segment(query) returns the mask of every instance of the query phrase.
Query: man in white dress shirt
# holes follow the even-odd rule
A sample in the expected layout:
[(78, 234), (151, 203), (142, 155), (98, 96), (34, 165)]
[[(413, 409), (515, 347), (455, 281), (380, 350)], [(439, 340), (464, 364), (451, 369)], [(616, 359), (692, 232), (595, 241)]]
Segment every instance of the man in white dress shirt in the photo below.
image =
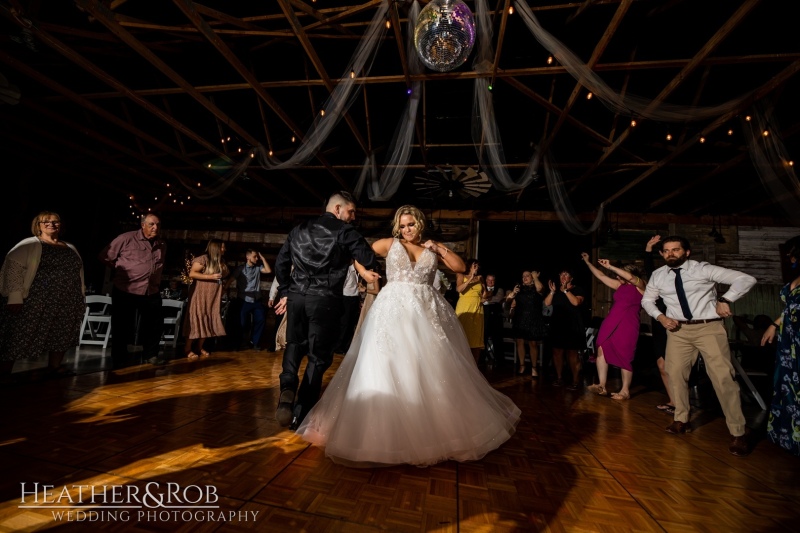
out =
[[(756, 283), (756, 278), (740, 272), (688, 259), (691, 252), (688, 240), (679, 236), (670, 236), (663, 240), (661, 254), (667, 264), (654, 271), (647, 285), (641, 306), (667, 330), (666, 369), (675, 405), (674, 422), (665, 429), (668, 433), (677, 434), (691, 431), (688, 381), (692, 366), (696, 361), (698, 351), (702, 354), (705, 364), (724, 414), (732, 440), (728, 451), (737, 456), (747, 456), (751, 450), (741, 406), (739, 387), (735, 380), (726, 330), (722, 319), (731, 316), (730, 304), (745, 295)], [(717, 283), (731, 286), (726, 293), (718, 297), (715, 287)], [(657, 308), (655, 302), (661, 296), (667, 308), (666, 315)]]

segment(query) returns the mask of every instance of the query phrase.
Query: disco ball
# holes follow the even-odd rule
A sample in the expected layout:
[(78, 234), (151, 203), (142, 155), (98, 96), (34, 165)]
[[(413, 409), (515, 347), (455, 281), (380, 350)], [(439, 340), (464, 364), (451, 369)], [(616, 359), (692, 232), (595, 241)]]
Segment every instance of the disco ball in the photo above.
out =
[(460, 66), (466, 61), (472, 50), (475, 40), (475, 24), (472, 12), (462, 0), (433, 0), (426, 7), (422, 9), (417, 19), (414, 35), (414, 41), (416, 49), (423, 63), (430, 69), (442, 72), (450, 71)]

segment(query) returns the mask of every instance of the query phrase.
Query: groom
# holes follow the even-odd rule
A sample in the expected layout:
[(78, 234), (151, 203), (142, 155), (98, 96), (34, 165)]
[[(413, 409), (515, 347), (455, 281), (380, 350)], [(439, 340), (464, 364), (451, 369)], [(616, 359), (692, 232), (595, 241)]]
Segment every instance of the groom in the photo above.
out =
[[(324, 372), (331, 366), (335, 346), (339, 338), (342, 309), (343, 287), (347, 270), (353, 258), (368, 270), (373, 269), (376, 263), (375, 255), (367, 242), (350, 224), (355, 218), (355, 200), (349, 193), (342, 191), (331, 195), (326, 205), (326, 214), (301, 224), (291, 230), (277, 257), (274, 270), (279, 287), (279, 301), (275, 306), (276, 316), (288, 311), (286, 332), (287, 342), (280, 377), (280, 397), (275, 417), (281, 426), (296, 429), (319, 398)], [(298, 392), (298, 370), (303, 357), (308, 354), (306, 370)], [(367, 283), (376, 281), (379, 276), (374, 272), (366, 272), (363, 277)]]

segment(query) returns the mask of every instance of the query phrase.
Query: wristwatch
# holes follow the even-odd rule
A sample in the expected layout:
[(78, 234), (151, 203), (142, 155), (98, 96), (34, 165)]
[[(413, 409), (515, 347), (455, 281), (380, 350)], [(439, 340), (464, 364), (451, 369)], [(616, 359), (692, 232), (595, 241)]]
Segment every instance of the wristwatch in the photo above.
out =
[(717, 298), (717, 301), (722, 303), (731, 304), (732, 302), (724, 297), (722, 296), (721, 296)]

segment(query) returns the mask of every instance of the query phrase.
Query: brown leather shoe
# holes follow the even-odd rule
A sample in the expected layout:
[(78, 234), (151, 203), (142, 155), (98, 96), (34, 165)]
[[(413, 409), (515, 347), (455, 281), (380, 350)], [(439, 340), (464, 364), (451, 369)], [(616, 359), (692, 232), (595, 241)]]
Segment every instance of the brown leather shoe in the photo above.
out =
[(664, 430), (671, 434), (679, 434), (688, 433), (692, 431), (691, 425), (687, 422), (674, 421)]
[(740, 457), (748, 456), (752, 451), (749, 437), (751, 433), (747, 427), (744, 434), (740, 436), (732, 436), (732, 440), (729, 448), (729, 452), (734, 455)]

